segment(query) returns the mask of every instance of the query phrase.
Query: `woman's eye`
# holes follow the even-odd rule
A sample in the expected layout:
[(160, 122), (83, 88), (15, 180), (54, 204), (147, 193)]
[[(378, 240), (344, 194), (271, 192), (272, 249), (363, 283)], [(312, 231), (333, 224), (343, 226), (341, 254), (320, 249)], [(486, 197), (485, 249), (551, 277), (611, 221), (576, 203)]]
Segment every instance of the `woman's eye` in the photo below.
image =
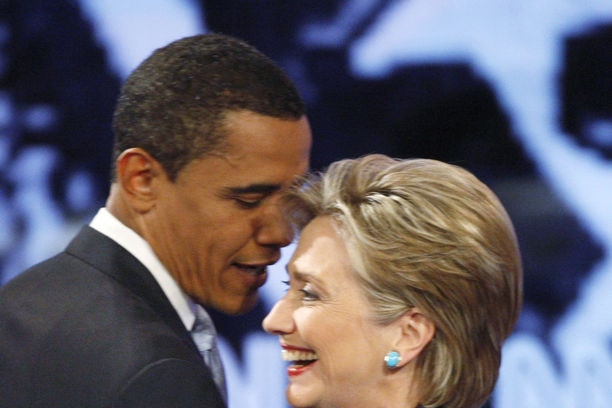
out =
[(309, 286), (311, 285), (306, 284), (300, 291), (302, 294), (301, 300), (304, 301), (314, 301), (319, 299), (319, 297), (317, 293)]
[(285, 288), (285, 293), (289, 291), (290, 290), (290, 286), (291, 282), (288, 280), (283, 280), (282, 283), (284, 284)]

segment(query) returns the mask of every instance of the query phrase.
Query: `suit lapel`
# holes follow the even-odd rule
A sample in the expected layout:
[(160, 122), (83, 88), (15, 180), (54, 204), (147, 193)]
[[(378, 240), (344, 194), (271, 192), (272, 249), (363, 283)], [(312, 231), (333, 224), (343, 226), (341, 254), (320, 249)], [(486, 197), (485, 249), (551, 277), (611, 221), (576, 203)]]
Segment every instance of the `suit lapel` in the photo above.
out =
[(110, 238), (86, 225), (67, 247), (66, 252), (85, 261), (124, 286), (146, 302), (154, 310), (159, 314), (163, 321), (167, 324), (196, 351), (197, 351), (189, 333), (185, 328), (181, 320), (155, 279), (142, 263), (126, 250)]

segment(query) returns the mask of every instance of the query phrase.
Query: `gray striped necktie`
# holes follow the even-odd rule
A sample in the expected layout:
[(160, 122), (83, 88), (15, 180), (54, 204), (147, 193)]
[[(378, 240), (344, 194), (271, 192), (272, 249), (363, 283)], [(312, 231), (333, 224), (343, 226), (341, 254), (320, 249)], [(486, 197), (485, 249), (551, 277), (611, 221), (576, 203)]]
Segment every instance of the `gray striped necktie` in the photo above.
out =
[(196, 306), (195, 311), (196, 319), (191, 333), (192, 337), (200, 352), (205, 362), (213, 374), (213, 378), (219, 389), (225, 401), (227, 401), (227, 393), (224, 370), (218, 349), (216, 340), (217, 334), (213, 323), (207, 312), (201, 306)]

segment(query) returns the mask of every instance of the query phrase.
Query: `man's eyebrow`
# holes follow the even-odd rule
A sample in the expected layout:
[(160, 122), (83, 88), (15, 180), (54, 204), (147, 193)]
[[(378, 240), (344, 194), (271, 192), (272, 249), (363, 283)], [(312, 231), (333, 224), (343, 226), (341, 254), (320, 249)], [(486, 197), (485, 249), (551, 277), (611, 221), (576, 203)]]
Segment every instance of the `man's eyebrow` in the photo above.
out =
[(266, 194), (267, 193), (272, 193), (281, 189), (281, 186), (277, 184), (253, 184), (246, 186), (228, 187), (226, 190), (231, 194), (236, 195), (245, 194), (262, 193)]

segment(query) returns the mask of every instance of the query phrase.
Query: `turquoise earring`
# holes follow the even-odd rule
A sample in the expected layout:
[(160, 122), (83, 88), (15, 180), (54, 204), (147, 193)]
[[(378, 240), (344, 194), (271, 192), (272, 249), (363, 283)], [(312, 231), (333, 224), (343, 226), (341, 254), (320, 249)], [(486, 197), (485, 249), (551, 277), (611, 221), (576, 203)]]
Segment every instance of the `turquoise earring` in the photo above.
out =
[(394, 368), (398, 366), (398, 365), (401, 361), (401, 355), (396, 351), (390, 351), (384, 358), (385, 363), (388, 368)]

